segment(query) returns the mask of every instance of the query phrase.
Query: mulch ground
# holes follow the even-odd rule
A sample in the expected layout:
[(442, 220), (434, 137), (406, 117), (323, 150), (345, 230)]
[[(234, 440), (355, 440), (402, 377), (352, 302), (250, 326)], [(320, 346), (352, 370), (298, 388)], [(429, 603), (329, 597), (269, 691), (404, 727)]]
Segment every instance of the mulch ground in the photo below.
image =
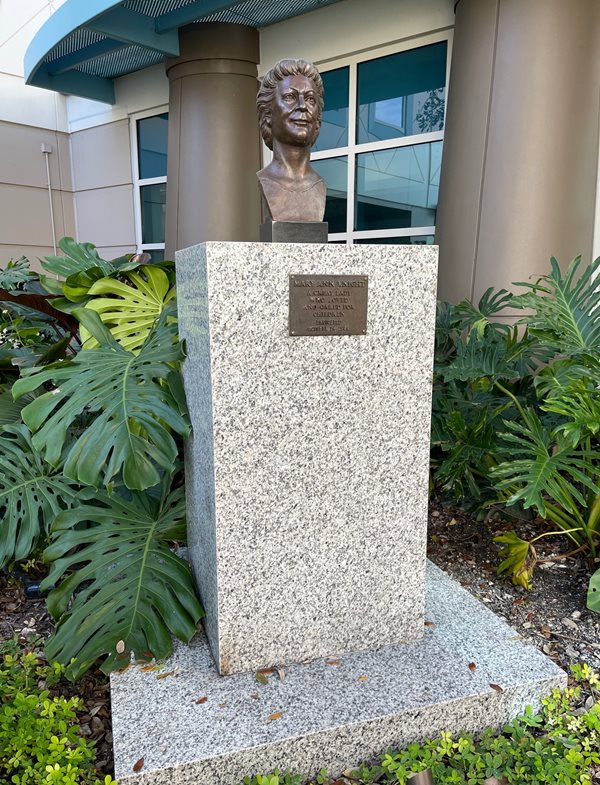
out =
[[(541, 563), (536, 571), (533, 590), (529, 592), (496, 575), (499, 546), (492, 541), (496, 533), (514, 528), (522, 538), (530, 538), (543, 531), (541, 522), (518, 523), (496, 520), (480, 522), (458, 509), (449, 508), (434, 502), (430, 508), (429, 557), (475, 596), (508, 622), (527, 642), (540, 649), (563, 668), (568, 669), (569, 664), (584, 661), (600, 671), (600, 616), (585, 608), (587, 587), (591, 573), (597, 567), (580, 554), (559, 560)], [(96, 742), (98, 766), (103, 773), (113, 773), (113, 763), (109, 689), (107, 677), (98, 670), (91, 670), (78, 684), (61, 683), (61, 694), (81, 696), (87, 707), (79, 718), (83, 734)], [(27, 596), (22, 582), (0, 572), (0, 641), (16, 636), (23, 642), (38, 638), (38, 647), (51, 632), (53, 626), (43, 599)], [(547, 537), (536, 543), (539, 559), (552, 559), (570, 549), (565, 538)]]

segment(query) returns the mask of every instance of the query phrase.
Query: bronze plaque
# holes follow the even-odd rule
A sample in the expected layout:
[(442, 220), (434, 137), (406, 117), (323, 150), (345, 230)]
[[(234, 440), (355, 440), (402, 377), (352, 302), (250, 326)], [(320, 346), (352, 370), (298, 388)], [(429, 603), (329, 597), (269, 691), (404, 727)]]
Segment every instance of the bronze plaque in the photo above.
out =
[(289, 335), (294, 336), (346, 335), (364, 335), (367, 331), (368, 276), (303, 274), (289, 276)]

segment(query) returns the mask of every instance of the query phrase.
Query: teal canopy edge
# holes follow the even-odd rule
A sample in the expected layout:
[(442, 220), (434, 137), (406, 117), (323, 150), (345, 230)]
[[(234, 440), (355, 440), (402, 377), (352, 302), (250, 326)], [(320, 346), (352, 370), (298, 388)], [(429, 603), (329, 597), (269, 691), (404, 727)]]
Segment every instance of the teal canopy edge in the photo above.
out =
[[(159, 51), (166, 57), (179, 55), (178, 28), (193, 21), (203, 15), (226, 9), (234, 5), (236, 0), (199, 0), (155, 19), (123, 8), (123, 0), (67, 0), (64, 4), (55, 11), (34, 37), (25, 54), (25, 82), (30, 85), (100, 101), (109, 104), (115, 104), (115, 95), (113, 79), (82, 72), (75, 67), (113, 50), (133, 44)], [(45, 58), (62, 41), (80, 28), (85, 28), (105, 36), (103, 40), (49, 61)]]

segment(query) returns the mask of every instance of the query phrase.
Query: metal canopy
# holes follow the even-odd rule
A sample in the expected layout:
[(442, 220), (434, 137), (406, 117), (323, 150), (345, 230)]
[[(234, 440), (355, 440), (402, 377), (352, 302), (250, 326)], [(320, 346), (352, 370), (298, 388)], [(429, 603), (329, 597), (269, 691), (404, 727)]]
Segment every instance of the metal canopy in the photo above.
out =
[(187, 24), (199, 22), (221, 22), (242, 24), (259, 28), (335, 3), (340, 0), (214, 0), (84, 0), (67, 0), (40, 29), (29, 46), (25, 56), (25, 76), (26, 84), (109, 103), (115, 103), (113, 79), (155, 64), (179, 54), (178, 29)]

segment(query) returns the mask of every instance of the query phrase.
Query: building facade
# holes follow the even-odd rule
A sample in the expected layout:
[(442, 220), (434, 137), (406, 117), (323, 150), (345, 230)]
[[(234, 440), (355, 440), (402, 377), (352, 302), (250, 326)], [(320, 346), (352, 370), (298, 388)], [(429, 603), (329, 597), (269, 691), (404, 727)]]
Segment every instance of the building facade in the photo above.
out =
[(1, 0), (0, 7), (0, 239), (1, 264), (25, 254), (33, 260), (52, 252), (57, 239), (66, 234), (96, 244), (105, 258), (144, 249), (157, 258), (204, 239), (257, 240), (260, 206), (254, 174), (269, 153), (259, 141), (254, 108), (257, 78), (281, 57), (303, 57), (317, 63), (325, 81), (326, 99), (322, 131), (313, 153), (314, 165), (329, 183), (326, 213), (332, 243), (439, 243), (441, 298), (479, 297), (488, 286), (505, 286), (546, 269), (551, 254), (565, 264), (578, 253), (589, 259), (600, 252), (600, 213), (598, 192), (600, 8), (595, 0), (311, 0), (220, 2), (213, 0), (89, 0)]

